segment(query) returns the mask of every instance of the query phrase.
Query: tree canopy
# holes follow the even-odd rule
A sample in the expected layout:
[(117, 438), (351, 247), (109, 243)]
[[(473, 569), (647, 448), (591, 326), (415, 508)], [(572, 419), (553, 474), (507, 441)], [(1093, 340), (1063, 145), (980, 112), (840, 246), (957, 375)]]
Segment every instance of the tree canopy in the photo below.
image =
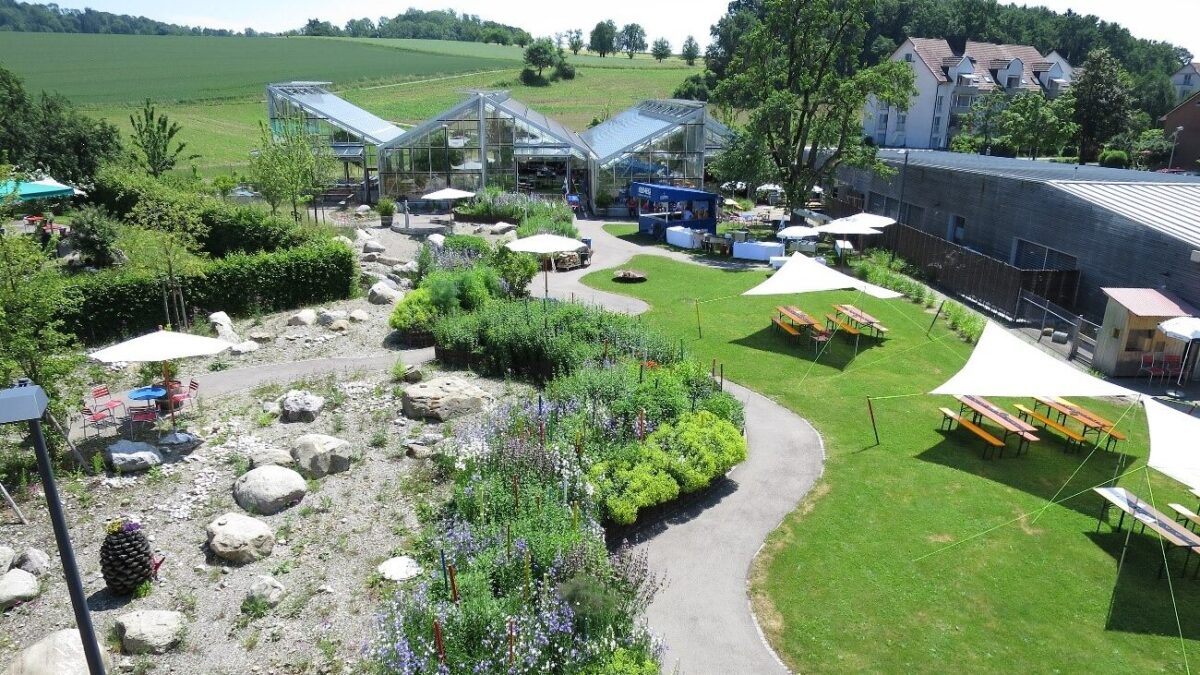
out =
[(672, 56), (672, 50), (669, 41), (665, 38), (659, 38), (654, 41), (651, 50), (651, 56), (661, 63), (664, 60)]
[(640, 24), (634, 23), (630, 23), (625, 25), (621, 30), (619, 38), (621, 48), (632, 59), (636, 53), (643, 52), (647, 49), (646, 34), (644, 29)]
[(88, 8), (80, 9), (61, 7), (56, 4), (43, 4), (20, 2), (13, 0), (0, 0), (0, 31), (111, 34), (233, 36), (235, 32), (231, 30), (184, 26), (157, 21), (141, 16), (120, 15)]
[(581, 29), (573, 29), (568, 31), (567, 46), (574, 55), (578, 55), (579, 53), (585, 46)]
[(1127, 74), (1123, 71), (1115, 57), (1105, 48), (1094, 50), (1083, 64), (1084, 72), (1071, 86), (1076, 99), (1075, 120), (1079, 126), (1080, 161), (1093, 161), (1098, 155), (1102, 144), (1128, 128), (1132, 106), (1132, 100)]
[(618, 35), (617, 25), (611, 19), (597, 23), (592, 30), (589, 37), (588, 49), (602, 57), (612, 54), (617, 49)]
[(682, 45), (681, 52), (681, 56), (688, 65), (692, 66), (699, 57), (700, 53), (699, 45), (692, 35), (688, 35)]
[(545, 68), (554, 66), (559, 58), (558, 51), (553, 42), (548, 38), (540, 38), (535, 40), (526, 47), (524, 54), (524, 61), (529, 67), (537, 70), (537, 76), (541, 77)]
[(198, 154), (185, 154), (187, 144), (174, 140), (181, 128), (177, 122), (172, 122), (165, 113), (159, 114), (151, 100), (147, 98), (140, 115), (130, 115), (130, 123), (133, 130), (131, 138), (137, 151), (137, 160), (150, 176), (158, 177), (175, 168), (178, 162), (199, 158)]

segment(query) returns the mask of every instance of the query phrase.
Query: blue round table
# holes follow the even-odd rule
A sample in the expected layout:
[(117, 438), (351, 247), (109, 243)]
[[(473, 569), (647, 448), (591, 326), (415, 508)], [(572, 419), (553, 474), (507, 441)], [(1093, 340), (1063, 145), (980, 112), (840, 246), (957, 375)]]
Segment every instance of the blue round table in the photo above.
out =
[(149, 386), (132, 390), (128, 394), (128, 399), (136, 401), (144, 401), (160, 399), (166, 397), (166, 389), (163, 387)]

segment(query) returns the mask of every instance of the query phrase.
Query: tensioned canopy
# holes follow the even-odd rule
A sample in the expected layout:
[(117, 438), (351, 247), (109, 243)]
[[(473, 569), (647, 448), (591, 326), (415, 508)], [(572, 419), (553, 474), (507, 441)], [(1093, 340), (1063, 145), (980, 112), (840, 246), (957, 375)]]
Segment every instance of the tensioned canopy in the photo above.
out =
[(778, 271), (763, 283), (747, 291), (743, 295), (755, 296), (760, 295), (782, 295), (845, 289), (859, 290), (873, 297), (884, 299), (899, 298), (901, 294), (863, 281), (833, 269), (799, 253), (794, 253)]
[(425, 195), (421, 198), (424, 200), (437, 201), (450, 201), (468, 198), (475, 196), (475, 193), (451, 188), (446, 188)]
[(183, 358), (214, 355), (232, 346), (230, 343), (217, 339), (170, 331), (158, 330), (158, 331), (122, 342), (90, 354), (91, 358), (106, 363), (129, 362), (151, 362), (168, 361)]
[(945, 395), (969, 395), (1007, 397), (1059, 396), (1103, 397), (1116, 396), (1138, 396), (1138, 393), (1092, 376), (1027, 343), (1001, 326), (989, 321), (967, 364), (955, 375), (930, 393)]
[(562, 236), (550, 234), (540, 234), (506, 243), (506, 247), (513, 251), (546, 255), (564, 252), (573, 252), (587, 247), (583, 242)]
[(1195, 443), (1200, 436), (1200, 419), (1187, 414), (1147, 397), (1144, 401), (1150, 435), (1150, 445), (1149, 466), (1193, 489), (1200, 489), (1200, 450)]

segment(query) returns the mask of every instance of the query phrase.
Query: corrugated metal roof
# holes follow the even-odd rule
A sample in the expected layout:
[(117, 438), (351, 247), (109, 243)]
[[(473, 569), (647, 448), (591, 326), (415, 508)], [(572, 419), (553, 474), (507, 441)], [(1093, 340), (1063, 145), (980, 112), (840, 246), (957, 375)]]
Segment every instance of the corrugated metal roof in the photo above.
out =
[(1067, 193), (1200, 248), (1200, 183), (1127, 183), (1071, 182), (1051, 181), (1050, 185)]
[(1101, 288), (1103, 292), (1130, 312), (1140, 317), (1163, 317), (1196, 316), (1198, 311), (1189, 304), (1170, 292), (1156, 289), (1140, 288)]
[(293, 82), (269, 85), (269, 89), (275, 94), (293, 102), (310, 112), (349, 132), (363, 137), (364, 141), (376, 145), (380, 145), (391, 141), (402, 135), (404, 131), (383, 119), (346, 101), (325, 89), (320, 83), (310, 82)]
[(949, 169), (962, 172), (970, 172), (1036, 182), (1065, 181), (1090, 181), (1120, 183), (1200, 183), (1200, 177), (1068, 164), (942, 151), (917, 150), (879, 149), (878, 158), (895, 165), (903, 162), (907, 151), (909, 165)]

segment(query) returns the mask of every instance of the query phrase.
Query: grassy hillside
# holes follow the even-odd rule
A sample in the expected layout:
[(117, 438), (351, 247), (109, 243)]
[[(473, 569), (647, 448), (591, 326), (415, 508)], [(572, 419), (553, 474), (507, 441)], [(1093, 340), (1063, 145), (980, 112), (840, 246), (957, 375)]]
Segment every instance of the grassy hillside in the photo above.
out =
[[(346, 40), (375, 45), (380, 45), (398, 49), (437, 54), (511, 60), (519, 62), (523, 60), (524, 49), (515, 45), (505, 45), (439, 40), (414, 39), (334, 38), (336, 40)], [(622, 68), (634, 67), (689, 68), (680, 58), (671, 58), (659, 63), (646, 53), (636, 54), (632, 60), (624, 54), (602, 57), (584, 52), (578, 55), (568, 54), (568, 60), (574, 64), (595, 67)]]

